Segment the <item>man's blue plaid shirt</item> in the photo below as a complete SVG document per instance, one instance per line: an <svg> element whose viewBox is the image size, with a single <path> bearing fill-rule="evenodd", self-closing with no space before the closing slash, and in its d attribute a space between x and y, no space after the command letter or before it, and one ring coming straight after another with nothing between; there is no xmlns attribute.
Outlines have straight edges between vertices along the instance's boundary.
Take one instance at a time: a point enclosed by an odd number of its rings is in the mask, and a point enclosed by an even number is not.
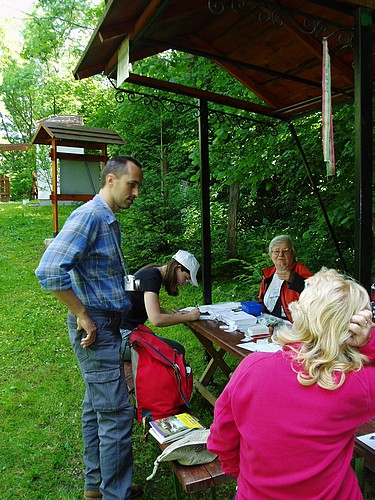
<svg viewBox="0 0 375 500"><path fill-rule="evenodd" d="M120 225L111 209L97 194L92 200L86 203L74 211L67 220L62 229L47 248L35 272L43 289L50 291L63 291L71 288L86 307L107 310L123 311L129 308L129 301L124 290L123 281L124 274L118 249L116 245L116 237L119 247L121 239Z"/></svg>

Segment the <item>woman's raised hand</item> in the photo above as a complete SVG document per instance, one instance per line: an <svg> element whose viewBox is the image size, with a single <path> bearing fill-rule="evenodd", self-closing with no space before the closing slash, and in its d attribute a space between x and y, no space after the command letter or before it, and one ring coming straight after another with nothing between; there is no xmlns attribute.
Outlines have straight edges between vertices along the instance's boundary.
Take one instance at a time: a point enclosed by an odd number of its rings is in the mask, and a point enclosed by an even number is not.
<svg viewBox="0 0 375 500"><path fill-rule="evenodd" d="M351 321L349 325L349 330L351 334L346 343L354 347L361 347L368 343L370 339L371 335L370 331L373 326L372 318L372 314L371 310L363 310L352 316Z"/></svg>

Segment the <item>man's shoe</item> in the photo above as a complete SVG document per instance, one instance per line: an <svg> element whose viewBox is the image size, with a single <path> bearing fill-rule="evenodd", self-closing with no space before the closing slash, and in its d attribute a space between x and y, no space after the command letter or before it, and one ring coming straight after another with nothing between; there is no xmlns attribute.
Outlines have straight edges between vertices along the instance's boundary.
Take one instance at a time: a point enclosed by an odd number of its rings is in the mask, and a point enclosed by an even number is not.
<svg viewBox="0 0 375 500"><path fill-rule="evenodd" d="M141 487L140 486L136 484L132 484L131 489L131 497L129 498L134 499L139 498L143 495L143 491ZM102 498L102 494L98 491L89 491L85 490L84 493L84 500L98 499Z"/></svg>
<svg viewBox="0 0 375 500"><path fill-rule="evenodd" d="M102 494L98 491L91 491L85 490L84 493L84 500L99 499L103 498L102 497Z"/></svg>
<svg viewBox="0 0 375 500"><path fill-rule="evenodd" d="M143 495L143 491L141 487L140 486L136 484L132 484L131 489L131 495L130 499L134 499L139 498Z"/></svg>

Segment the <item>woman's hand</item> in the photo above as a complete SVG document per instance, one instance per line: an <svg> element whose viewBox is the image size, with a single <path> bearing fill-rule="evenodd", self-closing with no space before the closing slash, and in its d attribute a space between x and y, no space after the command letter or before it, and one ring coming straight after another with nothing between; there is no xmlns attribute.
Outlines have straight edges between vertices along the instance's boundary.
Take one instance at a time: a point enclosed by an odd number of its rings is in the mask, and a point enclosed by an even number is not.
<svg viewBox="0 0 375 500"><path fill-rule="evenodd" d="M351 321L349 325L349 329L351 336L347 339L346 343L351 346L356 347L362 347L368 343L370 339L371 335L370 331L373 325L372 320L372 312L369 310L363 310L352 316Z"/></svg>
<svg viewBox="0 0 375 500"><path fill-rule="evenodd" d="M193 310L188 313L190 317L189 321L193 321L198 320L200 316L200 312L199 308L194 308Z"/></svg>
<svg viewBox="0 0 375 500"><path fill-rule="evenodd" d="M280 280L284 280L288 282L291 281L292 272L291 271L289 266L285 264L277 263L275 265L276 269L276 273L278 277Z"/></svg>
<svg viewBox="0 0 375 500"><path fill-rule="evenodd" d="M178 314L181 315L183 319L182 322L194 321L199 319L200 315L200 311L199 308L194 308L190 311L179 311Z"/></svg>

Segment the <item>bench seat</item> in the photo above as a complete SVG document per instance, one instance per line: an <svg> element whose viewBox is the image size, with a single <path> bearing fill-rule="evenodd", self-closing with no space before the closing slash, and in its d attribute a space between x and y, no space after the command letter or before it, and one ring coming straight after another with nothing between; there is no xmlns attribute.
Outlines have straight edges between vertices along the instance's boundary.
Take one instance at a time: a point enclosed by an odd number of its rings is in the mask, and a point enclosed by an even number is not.
<svg viewBox="0 0 375 500"><path fill-rule="evenodd" d="M168 462L174 474L174 480L176 500L181 500L181 486L185 493L190 494L210 489L212 499L216 498L216 487L229 481L234 479L232 476L223 473L219 460L216 458L215 460L207 464L186 466L180 464L176 461Z"/></svg>
<svg viewBox="0 0 375 500"><path fill-rule="evenodd" d="M212 500L216 499L216 487L233 479L233 477L223 473L220 462L217 457L215 460L207 464L185 466L180 464L176 461L172 461L168 462L173 472L175 491L175 496L176 500L181 500L181 488L188 495L210 489ZM129 394L133 394L134 388L132 373L131 361L125 361L124 366L125 376ZM168 445L159 445L162 451Z"/></svg>

